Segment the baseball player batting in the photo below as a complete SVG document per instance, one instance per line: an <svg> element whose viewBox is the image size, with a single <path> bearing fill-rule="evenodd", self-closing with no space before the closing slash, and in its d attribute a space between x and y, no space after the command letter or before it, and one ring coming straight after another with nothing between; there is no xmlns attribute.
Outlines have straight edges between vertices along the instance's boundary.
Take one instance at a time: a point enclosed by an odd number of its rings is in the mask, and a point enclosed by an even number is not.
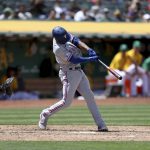
<svg viewBox="0 0 150 150"><path fill-rule="evenodd" d="M76 90L85 98L88 108L90 111L98 127L98 131L103 132L107 132L108 130L107 126L102 118L100 113L95 102L93 92L91 91L89 82L86 76L81 68L80 63L96 61L98 61L98 57L93 49L90 48L77 37L73 35L68 32L63 28L58 26L59 27L55 27L52 31L53 41L53 52L55 55L56 60L60 67L59 76L63 86L63 96L61 100L53 105L43 110L40 115L39 126L40 129L46 129L48 118L57 112L67 107L71 104L75 94ZM90 57L82 57L81 50L86 50L89 56Z"/></svg>

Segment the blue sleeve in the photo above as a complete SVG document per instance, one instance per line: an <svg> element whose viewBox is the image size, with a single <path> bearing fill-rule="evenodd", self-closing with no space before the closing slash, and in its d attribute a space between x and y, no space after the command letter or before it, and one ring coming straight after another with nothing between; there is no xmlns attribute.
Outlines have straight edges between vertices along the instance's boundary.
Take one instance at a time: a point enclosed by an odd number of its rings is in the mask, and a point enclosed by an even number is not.
<svg viewBox="0 0 150 150"><path fill-rule="evenodd" d="M72 43L76 46L78 46L80 39L78 37L74 36L72 40Z"/></svg>
<svg viewBox="0 0 150 150"><path fill-rule="evenodd" d="M98 58L98 56L88 57L74 57L73 54L69 61L74 64L82 63L92 61L96 61Z"/></svg>

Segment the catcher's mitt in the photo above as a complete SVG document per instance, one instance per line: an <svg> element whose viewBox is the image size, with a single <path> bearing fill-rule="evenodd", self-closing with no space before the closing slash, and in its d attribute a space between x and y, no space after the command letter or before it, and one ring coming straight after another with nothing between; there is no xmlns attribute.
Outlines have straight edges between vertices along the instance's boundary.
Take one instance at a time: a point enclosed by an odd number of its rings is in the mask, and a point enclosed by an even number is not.
<svg viewBox="0 0 150 150"><path fill-rule="evenodd" d="M9 79L8 77L4 83L0 85L0 90L10 96L11 96L12 92L11 87L10 86L14 78L15 77L10 77Z"/></svg>

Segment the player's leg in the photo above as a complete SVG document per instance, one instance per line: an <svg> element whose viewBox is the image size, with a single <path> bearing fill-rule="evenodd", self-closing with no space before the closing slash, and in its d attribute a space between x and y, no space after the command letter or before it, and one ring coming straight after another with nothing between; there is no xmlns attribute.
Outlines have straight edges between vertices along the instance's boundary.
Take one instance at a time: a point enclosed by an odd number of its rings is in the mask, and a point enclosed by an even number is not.
<svg viewBox="0 0 150 150"><path fill-rule="evenodd" d="M127 79L127 75L125 71L115 70L117 72L122 76L122 80L117 80L117 84L122 86L122 88L121 95L124 96L126 95L125 91L126 87L125 86L125 82Z"/></svg>
<svg viewBox="0 0 150 150"><path fill-rule="evenodd" d="M147 73L148 79L148 89L150 89L150 72ZM148 96L150 96L150 92L149 91Z"/></svg>
<svg viewBox="0 0 150 150"><path fill-rule="evenodd" d="M148 96L149 94L149 87L148 89L149 85L149 81L148 77L146 73L145 73L143 74L142 74L141 78L143 82L142 91L143 89L143 96Z"/></svg>
<svg viewBox="0 0 150 150"><path fill-rule="evenodd" d="M139 74L141 74L140 78L141 78L143 82L143 87L142 85L143 89L142 87L143 91L143 96L148 96L149 92L148 94L149 91L147 90L149 90L148 85L149 87L148 83L149 85L148 81L149 82L148 80L148 76L145 70L139 66L138 65L138 70Z"/></svg>
<svg viewBox="0 0 150 150"><path fill-rule="evenodd" d="M63 96L62 100L59 101L53 105L43 110L40 115L39 128L41 129L45 129L46 127L48 118L57 112L67 107L71 104L72 101L76 90L78 86L81 79L81 76L77 71L71 72L70 71L68 75L62 74L64 75L60 77L63 85Z"/></svg>
<svg viewBox="0 0 150 150"><path fill-rule="evenodd" d="M94 99L94 95L91 89L90 90L90 85L88 80L84 73L85 72L82 72L83 76L82 74L82 79L77 89L80 94L85 98L87 105L94 119L96 124L97 124L99 131L108 131L108 130L104 121L103 120L98 108L96 104Z"/></svg>
<svg viewBox="0 0 150 150"><path fill-rule="evenodd" d="M43 110L40 115L39 126L40 129L46 129L47 122L49 117L53 115L55 113L63 109L68 106L69 106L72 101L75 91L76 90L71 89L68 85L68 82L67 84L65 80L63 83L63 98L59 101L51 106Z"/></svg>
<svg viewBox="0 0 150 150"><path fill-rule="evenodd" d="M135 75L131 77L131 96L137 96L137 92L136 83L138 79L138 77L139 76Z"/></svg>
<svg viewBox="0 0 150 150"><path fill-rule="evenodd" d="M131 88L130 86L131 92L131 96L136 96L137 94L136 86L136 82L138 78L138 76L136 74L136 68L135 64L131 64L126 71L128 75L128 78L130 75L130 82Z"/></svg>

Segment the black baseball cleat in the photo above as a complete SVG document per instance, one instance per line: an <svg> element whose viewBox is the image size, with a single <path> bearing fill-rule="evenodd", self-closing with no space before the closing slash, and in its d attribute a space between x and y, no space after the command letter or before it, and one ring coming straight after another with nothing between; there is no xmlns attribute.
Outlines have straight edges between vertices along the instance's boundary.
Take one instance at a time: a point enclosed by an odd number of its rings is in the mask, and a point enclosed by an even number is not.
<svg viewBox="0 0 150 150"><path fill-rule="evenodd" d="M11 78L7 78L5 82L1 85L0 84L0 89L5 93L10 96L11 96L12 92L11 88L10 87L11 84L14 79L14 77L9 77Z"/></svg>
<svg viewBox="0 0 150 150"><path fill-rule="evenodd" d="M108 128L106 127L98 127L98 132L108 132Z"/></svg>

